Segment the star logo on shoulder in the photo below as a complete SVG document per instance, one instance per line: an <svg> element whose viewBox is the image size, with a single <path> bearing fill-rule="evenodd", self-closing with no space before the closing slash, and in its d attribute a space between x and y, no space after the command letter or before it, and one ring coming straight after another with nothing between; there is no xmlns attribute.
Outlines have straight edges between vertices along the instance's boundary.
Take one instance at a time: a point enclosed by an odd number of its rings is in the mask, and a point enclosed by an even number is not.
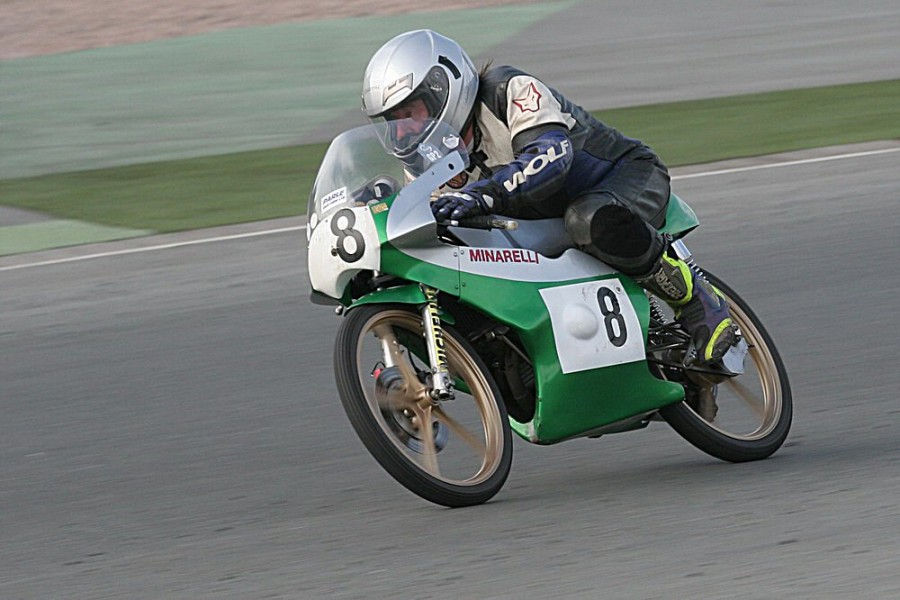
<svg viewBox="0 0 900 600"><path fill-rule="evenodd" d="M534 82L530 82L520 97L513 99L513 103L523 112L537 112L540 108L540 101L542 96L535 86Z"/></svg>

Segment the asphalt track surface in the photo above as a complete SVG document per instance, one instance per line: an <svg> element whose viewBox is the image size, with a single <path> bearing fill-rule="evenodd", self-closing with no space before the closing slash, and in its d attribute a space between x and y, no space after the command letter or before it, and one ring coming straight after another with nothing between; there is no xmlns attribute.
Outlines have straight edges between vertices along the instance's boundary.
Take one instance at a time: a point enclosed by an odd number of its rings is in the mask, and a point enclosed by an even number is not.
<svg viewBox="0 0 900 600"><path fill-rule="evenodd" d="M0 598L622 598L900 598L898 518L900 446L897 442L898 332L900 152L829 161L692 178L683 170L674 188L695 207L704 225L687 240L703 264L734 286L762 316L785 358L795 393L795 425L785 447L770 460L742 465L724 464L697 452L662 423L636 433L537 448L517 439L512 475L494 502L467 510L449 510L429 505L393 482L364 451L339 407L331 371L331 342L339 320L326 309L308 304L303 231L296 230L23 268L47 257L96 253L92 247L0 259ZM821 56L829 73L852 73L857 54L828 54L826 36ZM795 53L783 67L799 76L817 62L811 53ZM851 31L887 5L874 3L846 22ZM128 244L165 245L174 238L153 238ZM672 40L673 47L698 42L693 38Z"/></svg>
<svg viewBox="0 0 900 600"><path fill-rule="evenodd" d="M694 450L662 423L636 433L537 448L517 439L512 475L494 502L466 510L447 510L428 504L394 483L363 450L339 407L331 371L331 343L338 320L328 309L308 304L302 230L58 264L0 271L4 300L0 323L3 359L0 363L0 515L0 598L503 598L691 598L888 598L900 595L897 499L900 495L897 390L898 220L900 152L854 158L708 176L679 176L675 189L692 203L704 223L689 243L704 265L730 282L762 316L785 357L794 388L796 423L786 446L770 460L744 465L723 464Z"/></svg>

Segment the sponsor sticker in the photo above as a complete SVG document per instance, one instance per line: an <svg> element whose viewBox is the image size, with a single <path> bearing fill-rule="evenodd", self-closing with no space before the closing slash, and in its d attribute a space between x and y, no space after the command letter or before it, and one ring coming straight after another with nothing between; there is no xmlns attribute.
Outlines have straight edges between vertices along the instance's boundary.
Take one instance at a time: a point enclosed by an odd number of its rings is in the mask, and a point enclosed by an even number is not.
<svg viewBox="0 0 900 600"><path fill-rule="evenodd" d="M515 191L518 186L525 183L527 177L536 175L548 165L553 163L568 154L569 144L568 140L561 141L559 153L554 147L550 147L545 154L539 155L531 160L524 170L515 172L509 180L504 181L503 185L507 191L511 192Z"/></svg>
<svg viewBox="0 0 900 600"><path fill-rule="evenodd" d="M431 162L435 162L442 158L443 154L434 146L430 144L421 144L418 148L418 153L424 157Z"/></svg>
<svg viewBox="0 0 900 600"><path fill-rule="evenodd" d="M320 201L321 212L324 213L334 207L347 203L347 190L346 186L326 194Z"/></svg>
<svg viewBox="0 0 900 600"><path fill-rule="evenodd" d="M380 202L378 203L370 205L370 209L373 214L378 214L384 212L388 210L388 205L384 202Z"/></svg>
<svg viewBox="0 0 900 600"><path fill-rule="evenodd" d="M539 264L539 254L531 250L519 249L490 249L468 248L468 259L472 262L501 263L524 263Z"/></svg>

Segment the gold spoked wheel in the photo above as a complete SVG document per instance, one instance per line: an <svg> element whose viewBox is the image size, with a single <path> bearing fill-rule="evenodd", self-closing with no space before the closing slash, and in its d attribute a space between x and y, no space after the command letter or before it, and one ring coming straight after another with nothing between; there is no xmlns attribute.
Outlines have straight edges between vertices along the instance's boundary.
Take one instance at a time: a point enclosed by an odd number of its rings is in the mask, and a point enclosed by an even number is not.
<svg viewBox="0 0 900 600"><path fill-rule="evenodd" d="M455 383L455 399L435 402L429 393L430 370L424 343L421 316L402 307L371 305L351 310L339 329L335 351L335 370L342 403L359 437L379 463L404 486L427 500L447 506L462 506L481 503L493 496L503 486L511 465L512 449L508 419L496 387L483 364L469 344L450 329L444 329L444 341L451 375Z"/></svg>
<svg viewBox="0 0 900 600"><path fill-rule="evenodd" d="M729 298L732 316L749 347L745 363L746 372L740 376L725 379L718 383L706 381L698 385L696 404L688 403L691 408L712 427L724 434L737 439L749 441L763 439L776 428L783 410L782 383L774 357L763 335L739 304Z"/></svg>
<svg viewBox="0 0 900 600"><path fill-rule="evenodd" d="M792 419L792 397L785 367L771 338L756 315L739 295L714 275L706 273L706 278L727 297L732 317L748 346L748 352L744 362L745 372L737 377L710 377L689 373L690 382L686 387L686 401L662 409L660 413L679 434L695 446L713 456L732 462L744 462L768 457L782 445L788 434Z"/></svg>

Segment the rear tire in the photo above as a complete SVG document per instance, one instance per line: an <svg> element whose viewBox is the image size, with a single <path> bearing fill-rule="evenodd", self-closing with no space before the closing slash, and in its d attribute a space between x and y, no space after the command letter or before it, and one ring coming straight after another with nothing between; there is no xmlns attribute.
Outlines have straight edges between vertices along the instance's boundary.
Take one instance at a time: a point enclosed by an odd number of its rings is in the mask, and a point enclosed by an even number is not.
<svg viewBox="0 0 900 600"><path fill-rule="evenodd" d="M726 379L717 384L687 384L687 400L662 408L659 413L685 440L704 452L722 460L736 463L763 459L768 457L781 447L789 432L792 420L792 397L786 369L771 337L749 305L729 286L712 274L705 272L706 278L727 297L733 320L740 329L750 348L745 360L746 372L740 376ZM712 397L714 410L700 408L700 402Z"/></svg>
<svg viewBox="0 0 900 600"><path fill-rule="evenodd" d="M427 360L423 361L422 318L406 306L368 305L351 310L338 329L334 354L335 373L339 394L346 413L359 438L379 464L403 486L428 501L448 507L463 507L486 502L501 489L510 471L512 459L512 437L507 414L498 389L488 370L469 343L452 329L444 325L443 334L451 375L456 383L455 399L432 404L422 380L428 368ZM379 381L381 391L376 392L374 369L390 365L392 360L399 365L393 369L392 389L385 393L383 381Z"/></svg>

